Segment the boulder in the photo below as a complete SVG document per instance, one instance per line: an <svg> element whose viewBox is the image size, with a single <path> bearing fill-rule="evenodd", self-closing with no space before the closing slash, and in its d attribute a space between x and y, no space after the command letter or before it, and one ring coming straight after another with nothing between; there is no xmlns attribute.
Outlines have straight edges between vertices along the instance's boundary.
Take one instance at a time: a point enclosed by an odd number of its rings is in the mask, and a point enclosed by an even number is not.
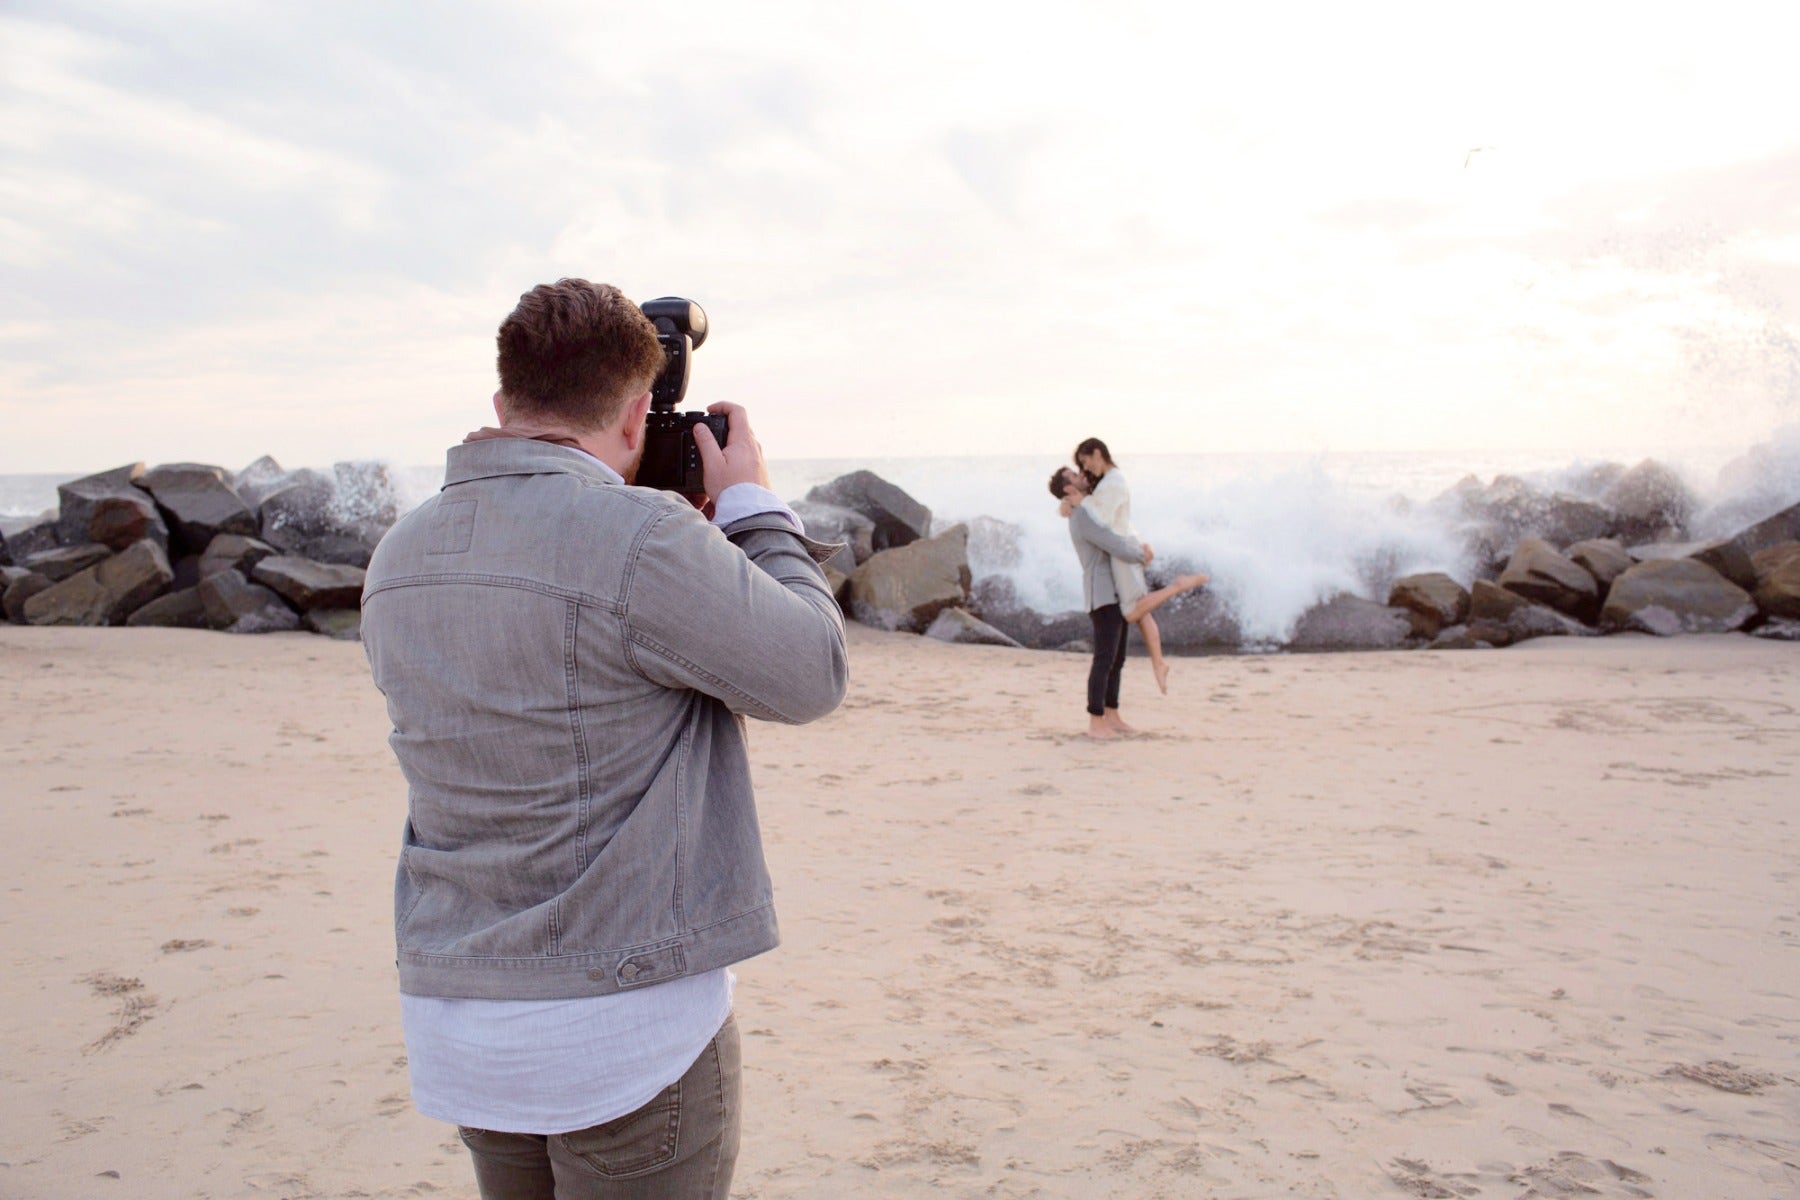
<svg viewBox="0 0 1800 1200"><path fill-rule="evenodd" d="M25 624L25 605L32 597L55 585L48 577L27 570L23 575L9 580L3 594L0 594L0 609L8 623Z"/></svg>
<svg viewBox="0 0 1800 1200"><path fill-rule="evenodd" d="M836 556L821 565L830 593L842 609L846 602L845 598L851 575L839 567L837 557Z"/></svg>
<svg viewBox="0 0 1800 1200"><path fill-rule="evenodd" d="M1582 636L1593 632L1577 621L1547 606L1532 601L1492 581L1478 580L1471 588L1467 635L1472 639L1493 646L1505 646L1532 638L1546 636Z"/></svg>
<svg viewBox="0 0 1800 1200"><path fill-rule="evenodd" d="M199 555L214 537L226 533L253 536L259 531L255 513L231 487L222 468L202 464L182 463L161 465L139 475L135 485L149 493L168 516L177 550Z"/></svg>
<svg viewBox="0 0 1800 1200"><path fill-rule="evenodd" d="M1800 542L1787 542L1758 551L1752 560L1757 576L1755 600L1764 613L1773 618L1800 619Z"/></svg>
<svg viewBox="0 0 1800 1200"><path fill-rule="evenodd" d="M53 582L61 582L112 556L112 551L103 545L89 543L62 547L37 553L24 560L21 565L47 577Z"/></svg>
<svg viewBox="0 0 1800 1200"><path fill-rule="evenodd" d="M264 498L283 483L289 474L274 458L264 455L231 476L229 481L244 503L254 511L259 508Z"/></svg>
<svg viewBox="0 0 1800 1200"><path fill-rule="evenodd" d="M1091 622L1086 612L1072 611L1046 615L1032 609L1021 601L1011 580L1004 576L989 576L976 581L971 591L970 608L987 625L998 630L1018 644L1034 649L1055 648L1091 634Z"/></svg>
<svg viewBox="0 0 1800 1200"><path fill-rule="evenodd" d="M1609 588L1602 614L1602 623L1611 630L1634 630L1663 636L1701 632L1728 632L1741 628L1757 614L1757 607L1750 595L1705 564L1691 558L1642 561L1618 577Z"/></svg>
<svg viewBox="0 0 1800 1200"><path fill-rule="evenodd" d="M850 581L850 615L859 622L890 630L923 630L944 609L967 604L971 579L967 558L967 528L958 525L942 535L879 551L855 570Z"/></svg>
<svg viewBox="0 0 1800 1200"><path fill-rule="evenodd" d="M1750 631L1753 636L1774 640L1800 642L1800 620L1786 619L1773 619L1767 621Z"/></svg>
<svg viewBox="0 0 1800 1200"><path fill-rule="evenodd" d="M1387 605L1409 611L1414 636L1433 639L1445 628L1463 623L1467 618L1470 594L1451 577L1441 571L1406 576L1395 582L1388 595Z"/></svg>
<svg viewBox="0 0 1800 1200"><path fill-rule="evenodd" d="M952 643L994 645L1022 648L1020 643L999 630L975 617L965 609L952 607L941 610L924 632L924 636Z"/></svg>
<svg viewBox="0 0 1800 1200"><path fill-rule="evenodd" d="M335 470L332 477L304 468L286 475L283 482L265 496L259 509L263 539L284 554L329 563L366 567L375 547L393 519L381 520L379 511L369 512L367 506L385 510L377 482L346 470L346 477L358 480L361 508L340 500Z"/></svg>
<svg viewBox="0 0 1800 1200"><path fill-rule="evenodd" d="M146 539L32 596L24 604L25 621L34 625L115 625L123 623L129 615L165 590L174 576L163 547Z"/></svg>
<svg viewBox="0 0 1800 1200"><path fill-rule="evenodd" d="M1606 537L1612 533L1616 520L1614 514L1601 504L1564 492L1552 493L1544 505L1542 515L1531 531L1555 546L1564 546L1577 542Z"/></svg>
<svg viewBox="0 0 1800 1200"><path fill-rule="evenodd" d="M1598 605L1599 593L1595 579L1585 568L1557 553L1548 543L1536 538L1527 538L1519 543L1498 581L1501 586L1529 600L1545 605L1578 619L1591 619Z"/></svg>
<svg viewBox="0 0 1800 1200"><path fill-rule="evenodd" d="M58 485L59 509L56 540L64 546L96 542L118 551L145 537L168 548L169 530L152 501L133 485L145 471L141 461Z"/></svg>
<svg viewBox="0 0 1800 1200"><path fill-rule="evenodd" d="M844 543L846 547L827 561L847 575L874 553L873 540L874 522L860 513L840 506L804 500L792 502L790 508L800 518L807 536L826 543Z"/></svg>
<svg viewBox="0 0 1800 1200"><path fill-rule="evenodd" d="M7 567L15 563L8 547L5 529L0 528L0 568Z"/></svg>
<svg viewBox="0 0 1800 1200"><path fill-rule="evenodd" d="M1566 557L1583 567L1595 580L1602 592L1635 561L1619 541L1613 539L1589 539L1567 547Z"/></svg>
<svg viewBox="0 0 1800 1200"><path fill-rule="evenodd" d="M201 579L224 570L236 569L248 577L256 565L264 559L276 556L279 552L266 542L256 538L233 534L223 534L212 539L199 559L197 578Z"/></svg>
<svg viewBox="0 0 1800 1200"><path fill-rule="evenodd" d="M1633 560L1639 562L1657 559L1691 558L1704 563L1746 591L1754 591L1757 585L1756 572L1749 553L1733 538L1706 542L1669 542L1645 544L1631 547L1629 553Z"/></svg>
<svg viewBox="0 0 1800 1200"><path fill-rule="evenodd" d="M1620 476L1604 493L1603 501L1616 515L1615 534L1628 544L1654 541L1681 540L1687 524L1696 507L1693 495L1673 470L1653 460L1646 459Z"/></svg>
<svg viewBox="0 0 1800 1200"><path fill-rule="evenodd" d="M1494 649L1493 644L1478 639L1471 634L1468 626L1459 624L1445 628L1431 641L1427 648L1434 650Z"/></svg>
<svg viewBox="0 0 1800 1200"><path fill-rule="evenodd" d="M1800 502L1740 531L1733 540L1752 556L1762 550L1787 542L1800 541Z"/></svg>
<svg viewBox="0 0 1800 1200"><path fill-rule="evenodd" d="M203 629L209 627L209 618L196 585L171 591L150 601L133 612L126 618L125 625L133 627L162 627Z"/></svg>
<svg viewBox="0 0 1800 1200"><path fill-rule="evenodd" d="M299 615L269 588L253 583L237 570L227 570L204 578L197 588L210 627L234 633L252 633L297 630L300 622Z"/></svg>
<svg viewBox="0 0 1800 1200"><path fill-rule="evenodd" d="M54 549L63 544L58 533L58 519L49 518L7 534L8 551L15 564L20 564L35 554Z"/></svg>
<svg viewBox="0 0 1800 1200"><path fill-rule="evenodd" d="M1341 593L1324 603L1315 606L1302 614L1288 643L1290 648L1308 650L1347 650L1392 649L1404 646L1412 636L1412 615L1408 609L1387 606L1347 593Z"/></svg>
<svg viewBox="0 0 1800 1200"><path fill-rule="evenodd" d="M876 552L904 546L929 536L931 520L930 510L899 488L867 470L859 470L813 488L807 494L806 501L847 508L862 515L873 523L872 551Z"/></svg>
<svg viewBox="0 0 1800 1200"><path fill-rule="evenodd" d="M308 611L301 615L301 626L307 630L337 640L360 640L360 610L352 608L327 608Z"/></svg>
<svg viewBox="0 0 1800 1200"><path fill-rule="evenodd" d="M290 556L276 556L260 559L252 569L250 578L274 591L298 611L305 612L317 609L359 609L366 571L361 568L346 565L321 563Z"/></svg>

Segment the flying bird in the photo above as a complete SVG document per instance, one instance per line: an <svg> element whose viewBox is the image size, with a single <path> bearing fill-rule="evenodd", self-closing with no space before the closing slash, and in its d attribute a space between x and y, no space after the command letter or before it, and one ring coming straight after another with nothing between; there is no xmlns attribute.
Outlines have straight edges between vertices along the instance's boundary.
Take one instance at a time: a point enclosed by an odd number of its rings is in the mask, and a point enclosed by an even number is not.
<svg viewBox="0 0 1800 1200"><path fill-rule="evenodd" d="M1462 167L1466 169L1470 164L1475 154L1480 152L1494 149L1496 147L1490 146L1476 146L1468 150Z"/></svg>

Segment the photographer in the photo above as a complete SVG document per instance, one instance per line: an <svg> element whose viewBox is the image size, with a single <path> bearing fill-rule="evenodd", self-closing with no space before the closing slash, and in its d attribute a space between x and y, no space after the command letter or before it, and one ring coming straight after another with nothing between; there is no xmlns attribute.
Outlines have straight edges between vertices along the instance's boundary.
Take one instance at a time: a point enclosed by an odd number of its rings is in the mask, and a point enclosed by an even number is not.
<svg viewBox="0 0 1800 1200"><path fill-rule="evenodd" d="M731 964L771 949L779 940L753 799L742 716L799 724L834 710L848 682L842 619L816 560L827 554L769 490L762 454L741 407L714 404L730 428L722 449L704 424L693 427L713 522L680 495L631 486L644 451L652 386L666 366L656 327L615 288L570 278L529 291L499 328L498 424L449 449L444 489L392 528L369 566L361 628L375 683L387 698L394 750L410 790L394 910L403 1019L415 1104L423 1114L459 1124L483 1198L726 1197L740 1132L738 1035L731 1017Z"/></svg>

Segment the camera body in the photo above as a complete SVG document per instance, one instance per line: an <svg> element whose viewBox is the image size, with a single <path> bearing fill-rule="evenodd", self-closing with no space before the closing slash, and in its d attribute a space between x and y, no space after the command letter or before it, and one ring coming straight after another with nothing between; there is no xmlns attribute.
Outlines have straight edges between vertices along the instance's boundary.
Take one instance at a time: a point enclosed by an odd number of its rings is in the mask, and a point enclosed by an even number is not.
<svg viewBox="0 0 1800 1200"><path fill-rule="evenodd" d="M665 366L652 385L651 407L646 420L644 449L635 480L637 485L694 496L704 494L703 469L693 432L695 425L706 423L721 447L727 442L728 418L697 411L675 412L686 393L692 352L704 342L709 328L706 316L699 304L680 297L664 297L642 303L641 309L654 326L664 353Z"/></svg>

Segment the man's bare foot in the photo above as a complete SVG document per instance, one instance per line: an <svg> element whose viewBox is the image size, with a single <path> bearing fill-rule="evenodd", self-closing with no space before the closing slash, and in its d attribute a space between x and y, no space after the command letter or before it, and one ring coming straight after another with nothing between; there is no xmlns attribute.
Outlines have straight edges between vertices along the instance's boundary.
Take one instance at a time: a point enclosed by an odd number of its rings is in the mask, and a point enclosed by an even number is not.
<svg viewBox="0 0 1800 1200"><path fill-rule="evenodd" d="M1110 710L1102 719L1109 728L1119 734L1128 735L1134 735L1139 732L1136 728L1129 725L1121 718L1116 710Z"/></svg>
<svg viewBox="0 0 1800 1200"><path fill-rule="evenodd" d="M1105 718L1099 717L1090 717L1090 724L1085 736L1093 740L1116 740L1121 736Z"/></svg>
<svg viewBox="0 0 1800 1200"><path fill-rule="evenodd" d="M1152 663L1154 678L1160 692L1166 695L1168 690L1167 681L1170 669L1166 662Z"/></svg>

